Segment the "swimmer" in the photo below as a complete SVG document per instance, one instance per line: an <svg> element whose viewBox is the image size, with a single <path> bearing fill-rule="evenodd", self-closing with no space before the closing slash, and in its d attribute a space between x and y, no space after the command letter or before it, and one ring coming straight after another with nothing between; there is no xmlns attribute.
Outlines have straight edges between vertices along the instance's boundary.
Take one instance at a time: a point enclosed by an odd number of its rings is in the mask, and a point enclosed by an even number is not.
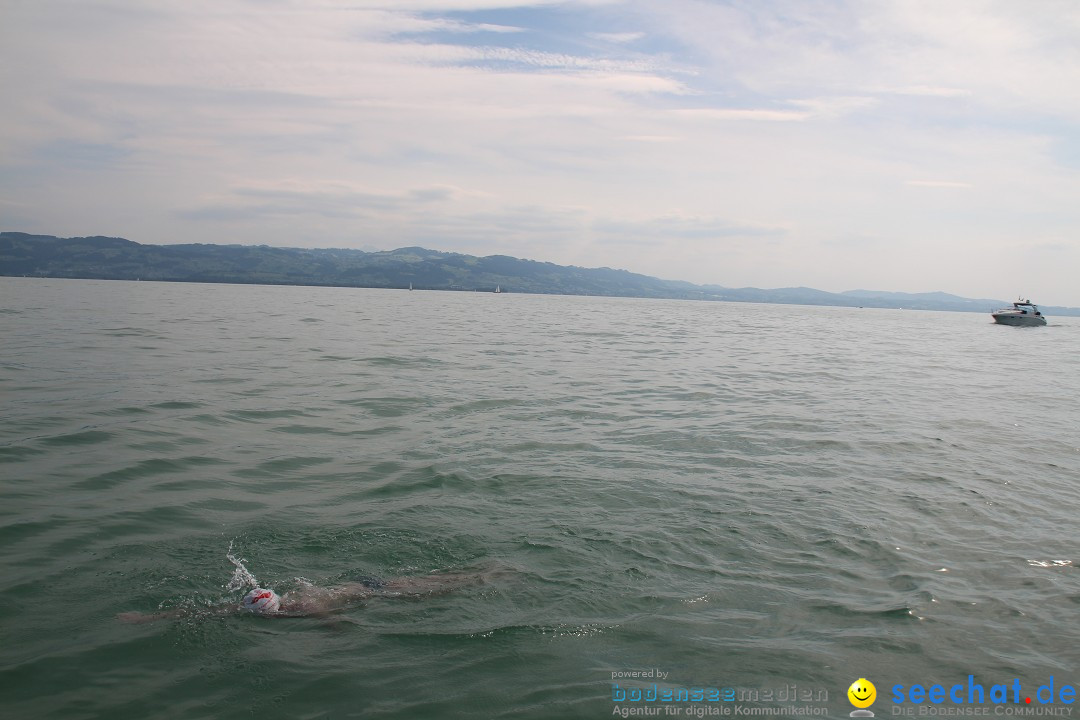
<svg viewBox="0 0 1080 720"><path fill-rule="evenodd" d="M215 615L240 614L248 613L269 618L286 618L322 616L342 610L352 605L373 597L419 598L424 596L448 593L457 588L484 583L486 575L482 573L460 573L385 580L366 576L340 586L325 588L308 585L281 595L268 588L256 588L247 593L238 606L222 606L209 611ZM145 623L157 620L203 614L196 610L178 608L155 613L127 612L118 614L118 620L129 623Z"/></svg>

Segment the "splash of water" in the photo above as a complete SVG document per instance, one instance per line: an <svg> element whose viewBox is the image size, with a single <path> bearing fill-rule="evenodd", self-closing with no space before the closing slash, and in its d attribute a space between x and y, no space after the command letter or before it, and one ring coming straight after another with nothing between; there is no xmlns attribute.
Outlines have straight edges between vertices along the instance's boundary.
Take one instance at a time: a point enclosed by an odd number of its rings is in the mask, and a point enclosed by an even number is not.
<svg viewBox="0 0 1080 720"><path fill-rule="evenodd" d="M1028 560L1028 565L1036 567L1060 567L1073 566L1073 561L1069 560L1052 560L1048 561Z"/></svg>
<svg viewBox="0 0 1080 720"><path fill-rule="evenodd" d="M226 555L229 560L234 566L234 571L232 577L226 587L229 591L237 591L246 589L260 587L256 578L244 565L244 559L239 559L233 555L233 543L231 540Z"/></svg>

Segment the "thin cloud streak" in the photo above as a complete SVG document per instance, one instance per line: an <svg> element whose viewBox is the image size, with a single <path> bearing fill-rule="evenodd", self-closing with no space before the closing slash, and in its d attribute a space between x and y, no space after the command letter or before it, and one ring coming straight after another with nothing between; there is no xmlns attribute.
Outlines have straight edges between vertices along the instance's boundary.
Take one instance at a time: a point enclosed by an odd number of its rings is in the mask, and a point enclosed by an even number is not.
<svg viewBox="0 0 1080 720"><path fill-rule="evenodd" d="M907 186L937 188L972 188L972 184L964 182L939 180L910 180L905 182Z"/></svg>

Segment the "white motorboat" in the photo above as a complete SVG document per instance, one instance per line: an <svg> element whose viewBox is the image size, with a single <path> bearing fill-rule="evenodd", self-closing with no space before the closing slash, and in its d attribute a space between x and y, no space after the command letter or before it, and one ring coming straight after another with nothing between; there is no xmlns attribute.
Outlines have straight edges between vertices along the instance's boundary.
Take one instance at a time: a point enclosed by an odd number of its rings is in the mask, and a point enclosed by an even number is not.
<svg viewBox="0 0 1080 720"><path fill-rule="evenodd" d="M1038 326L1047 324L1046 320L1036 305L1029 300L1016 300L1011 308L1004 308L993 312L992 316L996 323L1017 326Z"/></svg>

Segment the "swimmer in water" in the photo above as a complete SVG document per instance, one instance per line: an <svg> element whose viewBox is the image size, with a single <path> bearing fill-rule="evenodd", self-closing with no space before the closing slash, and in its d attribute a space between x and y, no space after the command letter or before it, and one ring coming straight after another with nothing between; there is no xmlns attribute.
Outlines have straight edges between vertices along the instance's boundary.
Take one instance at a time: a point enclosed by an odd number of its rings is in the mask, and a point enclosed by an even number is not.
<svg viewBox="0 0 1080 720"><path fill-rule="evenodd" d="M245 595L239 606L222 606L210 612L216 615L248 613L270 618L287 618L320 616L339 611L371 597L419 598L424 596L447 593L459 587L481 584L487 579L484 573L463 574L443 574L386 580L366 576L341 586L324 588L308 585L281 595L268 588L255 588ZM130 623L144 623L156 620L202 614L197 611L179 608L155 613L128 612L119 614L117 619Z"/></svg>

